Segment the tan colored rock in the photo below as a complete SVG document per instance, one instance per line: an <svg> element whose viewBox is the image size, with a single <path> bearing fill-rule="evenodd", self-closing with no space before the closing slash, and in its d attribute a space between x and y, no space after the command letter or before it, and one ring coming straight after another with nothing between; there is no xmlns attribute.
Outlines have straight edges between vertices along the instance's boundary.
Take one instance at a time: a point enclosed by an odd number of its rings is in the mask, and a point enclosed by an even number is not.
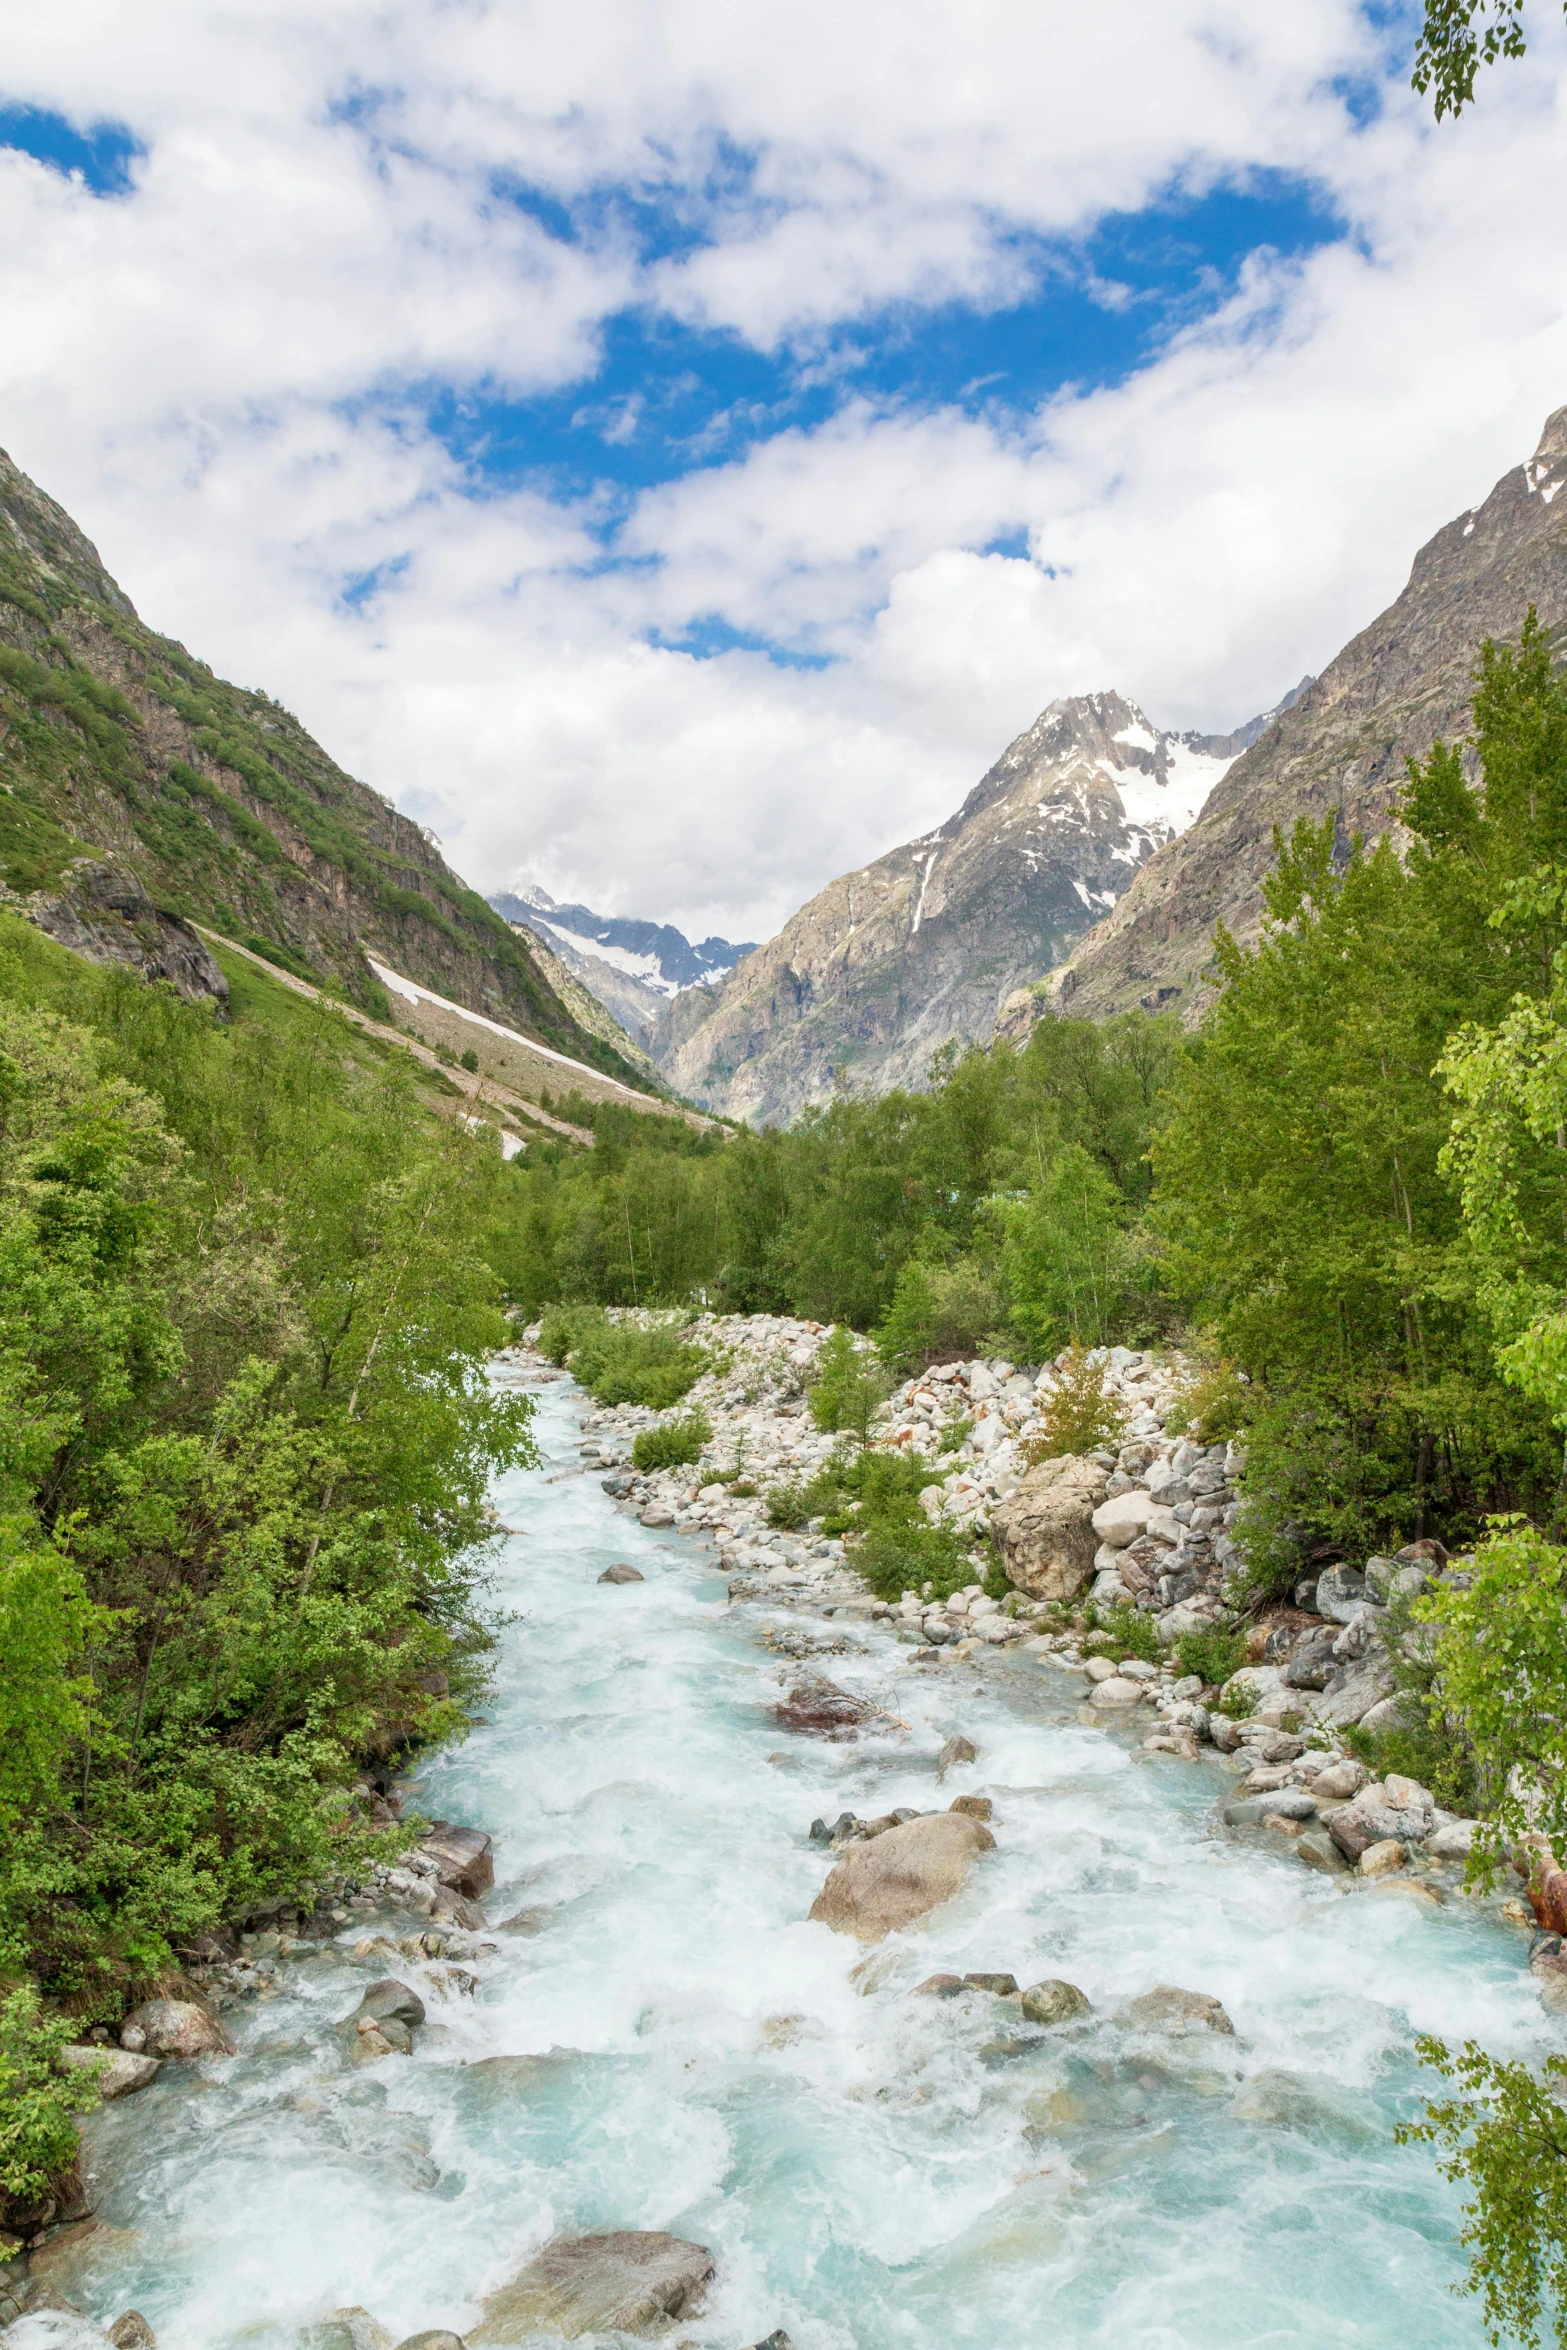
<svg viewBox="0 0 1567 2350"><path fill-rule="evenodd" d="M1368 1878L1383 1877L1403 1867L1406 1855L1404 1847L1398 1840L1389 1838L1372 1843L1361 1852L1358 1863L1359 1873Z"/></svg>
<svg viewBox="0 0 1567 2350"><path fill-rule="evenodd" d="M913 1924L961 1890L976 1855L995 1849L995 1839L981 1822L951 1811L919 1818L844 1851L809 1912L811 1919L866 1943Z"/></svg>
<svg viewBox="0 0 1567 2350"><path fill-rule="evenodd" d="M1097 1683L1089 1697L1090 1706L1103 1710L1113 1710L1134 1707L1142 1702L1147 1693L1143 1683L1119 1676L1112 1676Z"/></svg>
<svg viewBox="0 0 1567 2350"><path fill-rule="evenodd" d="M234 2043L209 2009L193 2000L161 1998L143 2003L126 2018L126 2025L144 2033L144 2051L149 2057L191 2059L210 2053L234 2054Z"/></svg>
<svg viewBox="0 0 1567 2350"><path fill-rule="evenodd" d="M1061 1603L1075 1598L1092 1578L1097 1541L1092 1514L1106 1499L1107 1475L1092 1459L1062 1455L1029 1468L1015 1489L995 1508L991 1531L1010 1583L1035 1599Z"/></svg>
<svg viewBox="0 0 1567 2350"><path fill-rule="evenodd" d="M695 2314L714 2270L713 2255L704 2247L658 2231L618 2231L555 2241L545 2246L513 2281L485 2300L478 2328L466 2338L475 2345L523 2343L536 2333L554 2333L569 2341L590 2333L617 2331L646 2335L662 2331L667 2321Z"/></svg>
<svg viewBox="0 0 1567 2350"><path fill-rule="evenodd" d="M1202 2030L1232 2036L1234 2027L1221 2003L1210 1995L1198 1994L1174 1986L1160 1985L1128 2002L1121 2011L1119 2021L1133 2029L1183 2037Z"/></svg>

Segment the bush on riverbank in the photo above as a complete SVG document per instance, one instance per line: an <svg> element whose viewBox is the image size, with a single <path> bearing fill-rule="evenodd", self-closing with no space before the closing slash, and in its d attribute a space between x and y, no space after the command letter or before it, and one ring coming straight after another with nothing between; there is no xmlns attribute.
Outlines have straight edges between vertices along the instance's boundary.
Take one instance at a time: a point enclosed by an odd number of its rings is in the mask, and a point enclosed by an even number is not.
<svg viewBox="0 0 1567 2350"><path fill-rule="evenodd" d="M84 2020L118 2017L128 1991L169 1970L178 1946L251 1903L299 1892L387 1847L353 1792L357 1774L411 1741L459 1729L485 1674L487 1487L496 1470L531 1459L528 1399L490 1391L483 1360L507 1335L484 1237L514 1211L516 1195L494 1139L431 1118L411 1062L364 1052L328 1006L234 1024L120 971L92 970L10 916L0 916L0 1514L0 1964Z"/></svg>
<svg viewBox="0 0 1567 2350"><path fill-rule="evenodd" d="M700 1376L712 1366L709 1354L698 1346L681 1344L682 1315L648 1323L611 1322L602 1307L556 1308L544 1318L538 1344L548 1359L569 1370L602 1406L630 1403L661 1412L682 1399Z"/></svg>
<svg viewBox="0 0 1567 2350"><path fill-rule="evenodd" d="M711 1423L703 1412L695 1410L640 1432L634 1440L632 1454L635 1467L643 1472L694 1464L699 1458L703 1447L712 1441Z"/></svg>

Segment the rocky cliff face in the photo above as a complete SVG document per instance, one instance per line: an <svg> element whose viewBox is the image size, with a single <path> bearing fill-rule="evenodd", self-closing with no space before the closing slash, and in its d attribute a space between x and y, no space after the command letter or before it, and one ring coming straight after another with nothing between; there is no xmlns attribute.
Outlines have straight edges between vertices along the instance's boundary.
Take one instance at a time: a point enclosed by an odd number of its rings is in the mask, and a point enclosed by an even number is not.
<svg viewBox="0 0 1567 2350"><path fill-rule="evenodd" d="M735 1117L786 1118L840 1086L869 1091L921 1081L935 1051L951 1040L988 1039L1006 999L1059 963L1086 928L1115 904L1142 863L1186 829L1224 773L1230 752L1210 738L1164 734L1122 696L1108 692L1054 702L1000 758L947 823L823 889L776 937L743 960L716 994L679 997L651 1040L654 1057L677 1090Z"/></svg>
<svg viewBox="0 0 1567 2350"><path fill-rule="evenodd" d="M206 956L182 925L191 917L310 978L335 980L367 1009L381 1004L365 949L414 979L541 1042L631 1083L645 1082L602 1020L591 1031L575 1017L530 946L448 868L430 838L375 791L340 770L291 714L262 694L230 687L178 645L147 630L72 519L0 452L0 880L5 896L79 949L152 968L163 961L178 984L196 984Z"/></svg>
<svg viewBox="0 0 1567 2350"><path fill-rule="evenodd" d="M1273 829L1337 811L1340 832L1373 837L1387 830L1409 758L1423 758L1437 738L1456 739L1467 731L1475 656L1485 637L1515 637L1531 602L1553 632L1567 623L1567 451L1566 407L1549 417L1533 459L1502 477L1483 504L1453 519L1420 550L1399 599L1356 638L1229 769L1197 823L1148 861L1112 912L1077 945L1053 992L1060 1007L1101 1017L1134 1005L1171 1005L1194 1017L1208 994L1212 932L1220 921L1244 939L1262 919L1261 881L1273 861Z"/></svg>

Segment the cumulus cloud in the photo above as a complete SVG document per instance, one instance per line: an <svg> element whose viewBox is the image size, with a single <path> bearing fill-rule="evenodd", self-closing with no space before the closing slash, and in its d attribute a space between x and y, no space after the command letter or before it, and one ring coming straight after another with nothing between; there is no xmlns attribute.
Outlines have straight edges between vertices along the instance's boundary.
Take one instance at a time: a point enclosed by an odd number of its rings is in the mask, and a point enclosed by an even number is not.
<svg viewBox="0 0 1567 2350"><path fill-rule="evenodd" d="M454 862L483 889L535 875L562 896L762 936L834 873L937 821L1053 694L1116 685L1165 723L1230 726L1325 660L1398 589L1416 543L1528 451L1544 411L1567 400L1567 341L1555 225L1567 196L1557 40L1490 78L1476 113L1436 130L1348 0L1261 11L1245 0L1113 0L1091 12L1013 0L738 11L716 0L498 7L427 0L241 10L218 0L175 0L133 21L106 0L72 0L12 27L3 96L90 122L124 119L143 145L127 195L107 199L24 155L0 152L0 439L86 526L152 623L291 703L337 755L439 831ZM843 357L833 337L883 334L887 308L1009 305L1064 268L1095 220L1268 170L1306 175L1347 226L1298 263L1256 253L1235 290L1118 384L1065 390L1033 413L924 404L846 386L810 424L786 413L730 463L693 444L683 475L630 493L516 480L482 464L486 403L562 389L609 446L634 448L653 401L598 377L607 323L630 312L722 333L817 381ZM474 404L481 462L455 456L428 422L435 398Z"/></svg>

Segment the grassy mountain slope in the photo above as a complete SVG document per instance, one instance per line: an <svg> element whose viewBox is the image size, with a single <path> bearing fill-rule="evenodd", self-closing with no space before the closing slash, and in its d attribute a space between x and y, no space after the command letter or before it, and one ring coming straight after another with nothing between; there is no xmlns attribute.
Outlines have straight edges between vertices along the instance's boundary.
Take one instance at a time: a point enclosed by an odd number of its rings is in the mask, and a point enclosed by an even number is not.
<svg viewBox="0 0 1567 2350"><path fill-rule="evenodd" d="M540 955L450 869L421 828L335 764L294 717L264 694L227 685L179 645L148 630L71 519L0 451L0 881L14 899L59 890L75 860L94 855L139 877L154 903L248 944L302 976L339 984L350 999L384 1015L387 1003L365 960L366 948L411 978L615 1077L645 1089L647 1078L597 1021L590 1030L562 998Z"/></svg>

